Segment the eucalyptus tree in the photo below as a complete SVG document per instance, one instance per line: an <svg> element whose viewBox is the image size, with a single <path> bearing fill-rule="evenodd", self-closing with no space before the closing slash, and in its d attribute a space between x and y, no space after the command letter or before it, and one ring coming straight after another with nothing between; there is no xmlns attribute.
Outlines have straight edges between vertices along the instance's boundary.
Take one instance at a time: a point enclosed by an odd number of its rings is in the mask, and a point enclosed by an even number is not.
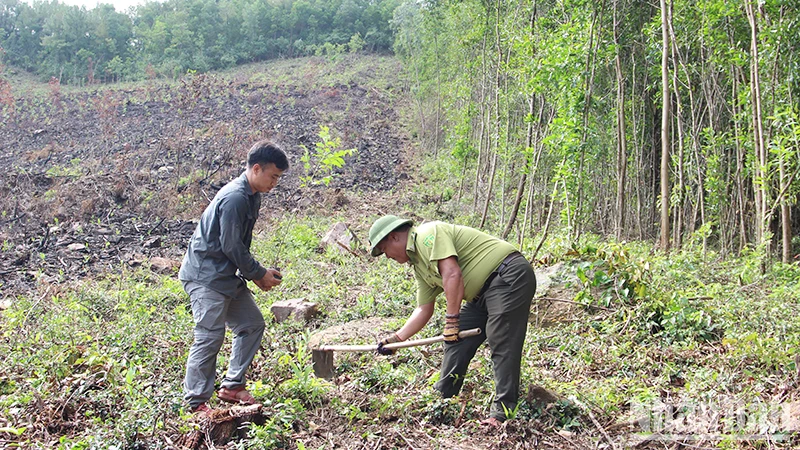
<svg viewBox="0 0 800 450"><path fill-rule="evenodd" d="M786 260L792 254L792 213L797 211L798 172L797 131L798 6L781 0L735 3L722 0L674 0L654 5L623 0L589 1L509 0L496 2L443 0L422 2L406 1L397 12L408 20L397 20L397 52L411 71L427 146L447 148L460 174L458 201L470 201L482 220L502 222L504 237L517 228L521 243L534 222L546 231L555 220L577 242L583 229L617 236L657 239L662 249L701 242L704 251L711 242L723 252L739 251L749 244L765 250L778 243ZM515 225L518 210L525 208L522 227ZM473 196L462 199L472 182ZM771 235L780 228L780 242ZM444 140L432 138L441 131ZM494 172L501 182L492 183Z"/></svg>

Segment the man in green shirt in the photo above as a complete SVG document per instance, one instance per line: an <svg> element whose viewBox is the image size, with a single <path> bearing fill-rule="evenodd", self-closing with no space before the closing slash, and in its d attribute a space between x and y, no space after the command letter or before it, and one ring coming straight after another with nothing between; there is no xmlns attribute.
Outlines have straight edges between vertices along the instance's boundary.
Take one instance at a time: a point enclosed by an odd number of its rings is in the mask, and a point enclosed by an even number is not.
<svg viewBox="0 0 800 450"><path fill-rule="evenodd" d="M496 394L489 417L483 422L494 427L506 420L506 411L515 410L518 401L522 352L531 304L536 288L536 278L530 263L510 244L473 228L439 222L430 222L414 227L411 220L388 215L377 220L370 229L369 236L372 256L385 255L399 263L408 263L413 267L417 285L417 306L402 328L379 341L378 351L382 354L392 354L382 345L406 340L422 329L433 315L436 296L444 292L446 300L445 328L443 332L445 343L440 378L435 387L445 399L454 396L460 392L469 363L482 343L488 340L493 364ZM479 336L458 339L459 330L477 328L484 330Z"/></svg>

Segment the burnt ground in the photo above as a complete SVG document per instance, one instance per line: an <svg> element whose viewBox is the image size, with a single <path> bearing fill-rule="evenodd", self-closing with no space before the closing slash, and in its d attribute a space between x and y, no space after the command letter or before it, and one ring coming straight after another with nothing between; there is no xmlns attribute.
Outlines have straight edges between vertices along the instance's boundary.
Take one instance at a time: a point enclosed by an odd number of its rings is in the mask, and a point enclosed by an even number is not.
<svg viewBox="0 0 800 450"><path fill-rule="evenodd" d="M339 202L343 199L330 196L331 189L372 192L390 189L407 176L401 171L407 139L399 127L394 102L402 93L396 62L386 71L386 63L367 58L330 61L311 58L221 75L190 75L174 83L144 83L135 86L70 89L53 84L38 88L39 94L19 95L14 104L4 106L0 139L0 244L0 284L5 295L29 290L37 281L55 282L90 276L127 264L135 266L156 256L179 261L201 211L219 188L242 171L247 150L258 139L269 138L280 144L288 153L293 168L263 202L270 211L307 206L313 197ZM321 125L329 126L333 136L341 139L342 148L358 149L327 188L301 187L303 145L313 151Z"/></svg>

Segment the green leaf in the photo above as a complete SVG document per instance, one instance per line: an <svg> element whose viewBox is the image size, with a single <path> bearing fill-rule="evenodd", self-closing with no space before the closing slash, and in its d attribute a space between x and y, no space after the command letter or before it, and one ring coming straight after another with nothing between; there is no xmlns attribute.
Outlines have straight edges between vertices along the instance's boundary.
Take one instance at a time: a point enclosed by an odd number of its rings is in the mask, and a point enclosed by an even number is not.
<svg viewBox="0 0 800 450"><path fill-rule="evenodd" d="M0 433L6 433L11 434L16 436L20 436L21 435L26 431L27 427L13 428L15 427L0 427Z"/></svg>

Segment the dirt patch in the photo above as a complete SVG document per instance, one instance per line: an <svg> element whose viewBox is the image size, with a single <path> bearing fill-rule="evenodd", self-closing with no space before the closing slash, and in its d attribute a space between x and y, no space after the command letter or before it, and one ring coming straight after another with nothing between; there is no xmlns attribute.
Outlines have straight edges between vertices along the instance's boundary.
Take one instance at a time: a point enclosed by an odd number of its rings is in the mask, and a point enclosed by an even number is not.
<svg viewBox="0 0 800 450"><path fill-rule="evenodd" d="M374 344L377 338L383 334L391 331L387 325L393 320L380 317L374 317L350 322L327 328L316 333L309 338L309 347L313 349L323 345L341 344L348 345Z"/></svg>
<svg viewBox="0 0 800 450"><path fill-rule="evenodd" d="M540 327L547 327L571 320L578 320L587 316L584 306L578 304L573 301L578 291L575 286L576 280L574 269L563 263L559 263L551 266L536 268L537 282L537 290L532 308L530 321Z"/></svg>

